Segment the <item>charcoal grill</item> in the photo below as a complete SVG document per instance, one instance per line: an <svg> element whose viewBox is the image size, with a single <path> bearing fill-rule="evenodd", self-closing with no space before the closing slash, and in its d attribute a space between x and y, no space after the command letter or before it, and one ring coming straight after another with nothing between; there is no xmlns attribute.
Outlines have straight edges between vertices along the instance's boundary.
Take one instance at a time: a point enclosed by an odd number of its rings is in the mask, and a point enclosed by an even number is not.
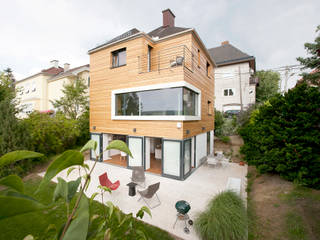
<svg viewBox="0 0 320 240"><path fill-rule="evenodd" d="M191 208L189 203L183 200L179 200L175 205L175 207L177 211L177 217L175 222L173 226L174 229L178 220L183 221L184 221L185 225L184 230L184 232L188 234L190 231L188 227L188 225L193 225L193 221L190 218L188 214Z"/></svg>

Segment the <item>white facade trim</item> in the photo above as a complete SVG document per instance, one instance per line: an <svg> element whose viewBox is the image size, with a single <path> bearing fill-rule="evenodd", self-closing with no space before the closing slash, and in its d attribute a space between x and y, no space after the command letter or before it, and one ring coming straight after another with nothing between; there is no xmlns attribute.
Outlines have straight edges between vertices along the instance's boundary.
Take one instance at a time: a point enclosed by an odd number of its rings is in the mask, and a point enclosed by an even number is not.
<svg viewBox="0 0 320 240"><path fill-rule="evenodd" d="M188 121L201 120L201 90L200 90L194 86L184 81L178 81L180 82L175 82L160 84L156 84L138 87L129 88L113 90L111 94L111 119L114 120L159 120L166 121L164 120L181 121ZM198 94L198 110L197 108L198 115L196 116L184 116L180 115L176 116L140 116L116 116L115 111L115 105L116 101L115 96L117 94L133 92L151 90L171 88L175 88L173 87L186 87L192 90Z"/></svg>

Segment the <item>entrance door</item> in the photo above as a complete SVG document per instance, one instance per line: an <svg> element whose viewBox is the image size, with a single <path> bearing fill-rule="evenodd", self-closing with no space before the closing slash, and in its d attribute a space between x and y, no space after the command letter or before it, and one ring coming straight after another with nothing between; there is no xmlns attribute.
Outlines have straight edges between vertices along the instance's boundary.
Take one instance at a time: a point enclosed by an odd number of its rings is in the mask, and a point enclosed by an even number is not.
<svg viewBox="0 0 320 240"><path fill-rule="evenodd" d="M141 166L143 166L143 137L129 136L128 139L128 146L133 156L133 158L129 156L128 159L128 167Z"/></svg>

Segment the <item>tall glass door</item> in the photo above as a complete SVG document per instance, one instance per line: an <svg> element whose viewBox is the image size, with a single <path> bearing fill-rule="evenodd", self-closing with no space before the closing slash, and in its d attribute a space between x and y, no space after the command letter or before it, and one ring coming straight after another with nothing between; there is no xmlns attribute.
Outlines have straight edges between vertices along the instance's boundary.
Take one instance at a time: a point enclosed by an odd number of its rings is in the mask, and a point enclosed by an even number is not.
<svg viewBox="0 0 320 240"><path fill-rule="evenodd" d="M184 144L183 152L184 160L184 176L186 176L189 172L190 174L191 168L191 158L192 160L191 153L191 139L187 139L189 140L184 140L183 144Z"/></svg>
<svg viewBox="0 0 320 240"><path fill-rule="evenodd" d="M128 167L141 166L143 166L143 137L129 136L128 139L128 146L132 154L133 158L129 156L128 159Z"/></svg>

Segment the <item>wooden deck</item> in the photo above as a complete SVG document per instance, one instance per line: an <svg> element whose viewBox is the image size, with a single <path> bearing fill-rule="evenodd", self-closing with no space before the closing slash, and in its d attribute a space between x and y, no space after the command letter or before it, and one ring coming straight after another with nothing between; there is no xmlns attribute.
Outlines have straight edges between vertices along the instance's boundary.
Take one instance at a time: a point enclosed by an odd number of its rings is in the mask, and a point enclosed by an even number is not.
<svg viewBox="0 0 320 240"><path fill-rule="evenodd" d="M145 171L150 172L157 174L161 174L162 173L161 160L159 159L155 159L155 158L154 154L151 154L150 159L150 168L147 170ZM120 155L120 154L110 157L112 158L108 160L104 160L104 162L112 164L117 165L124 167L127 167L127 161L125 158L121 158Z"/></svg>

